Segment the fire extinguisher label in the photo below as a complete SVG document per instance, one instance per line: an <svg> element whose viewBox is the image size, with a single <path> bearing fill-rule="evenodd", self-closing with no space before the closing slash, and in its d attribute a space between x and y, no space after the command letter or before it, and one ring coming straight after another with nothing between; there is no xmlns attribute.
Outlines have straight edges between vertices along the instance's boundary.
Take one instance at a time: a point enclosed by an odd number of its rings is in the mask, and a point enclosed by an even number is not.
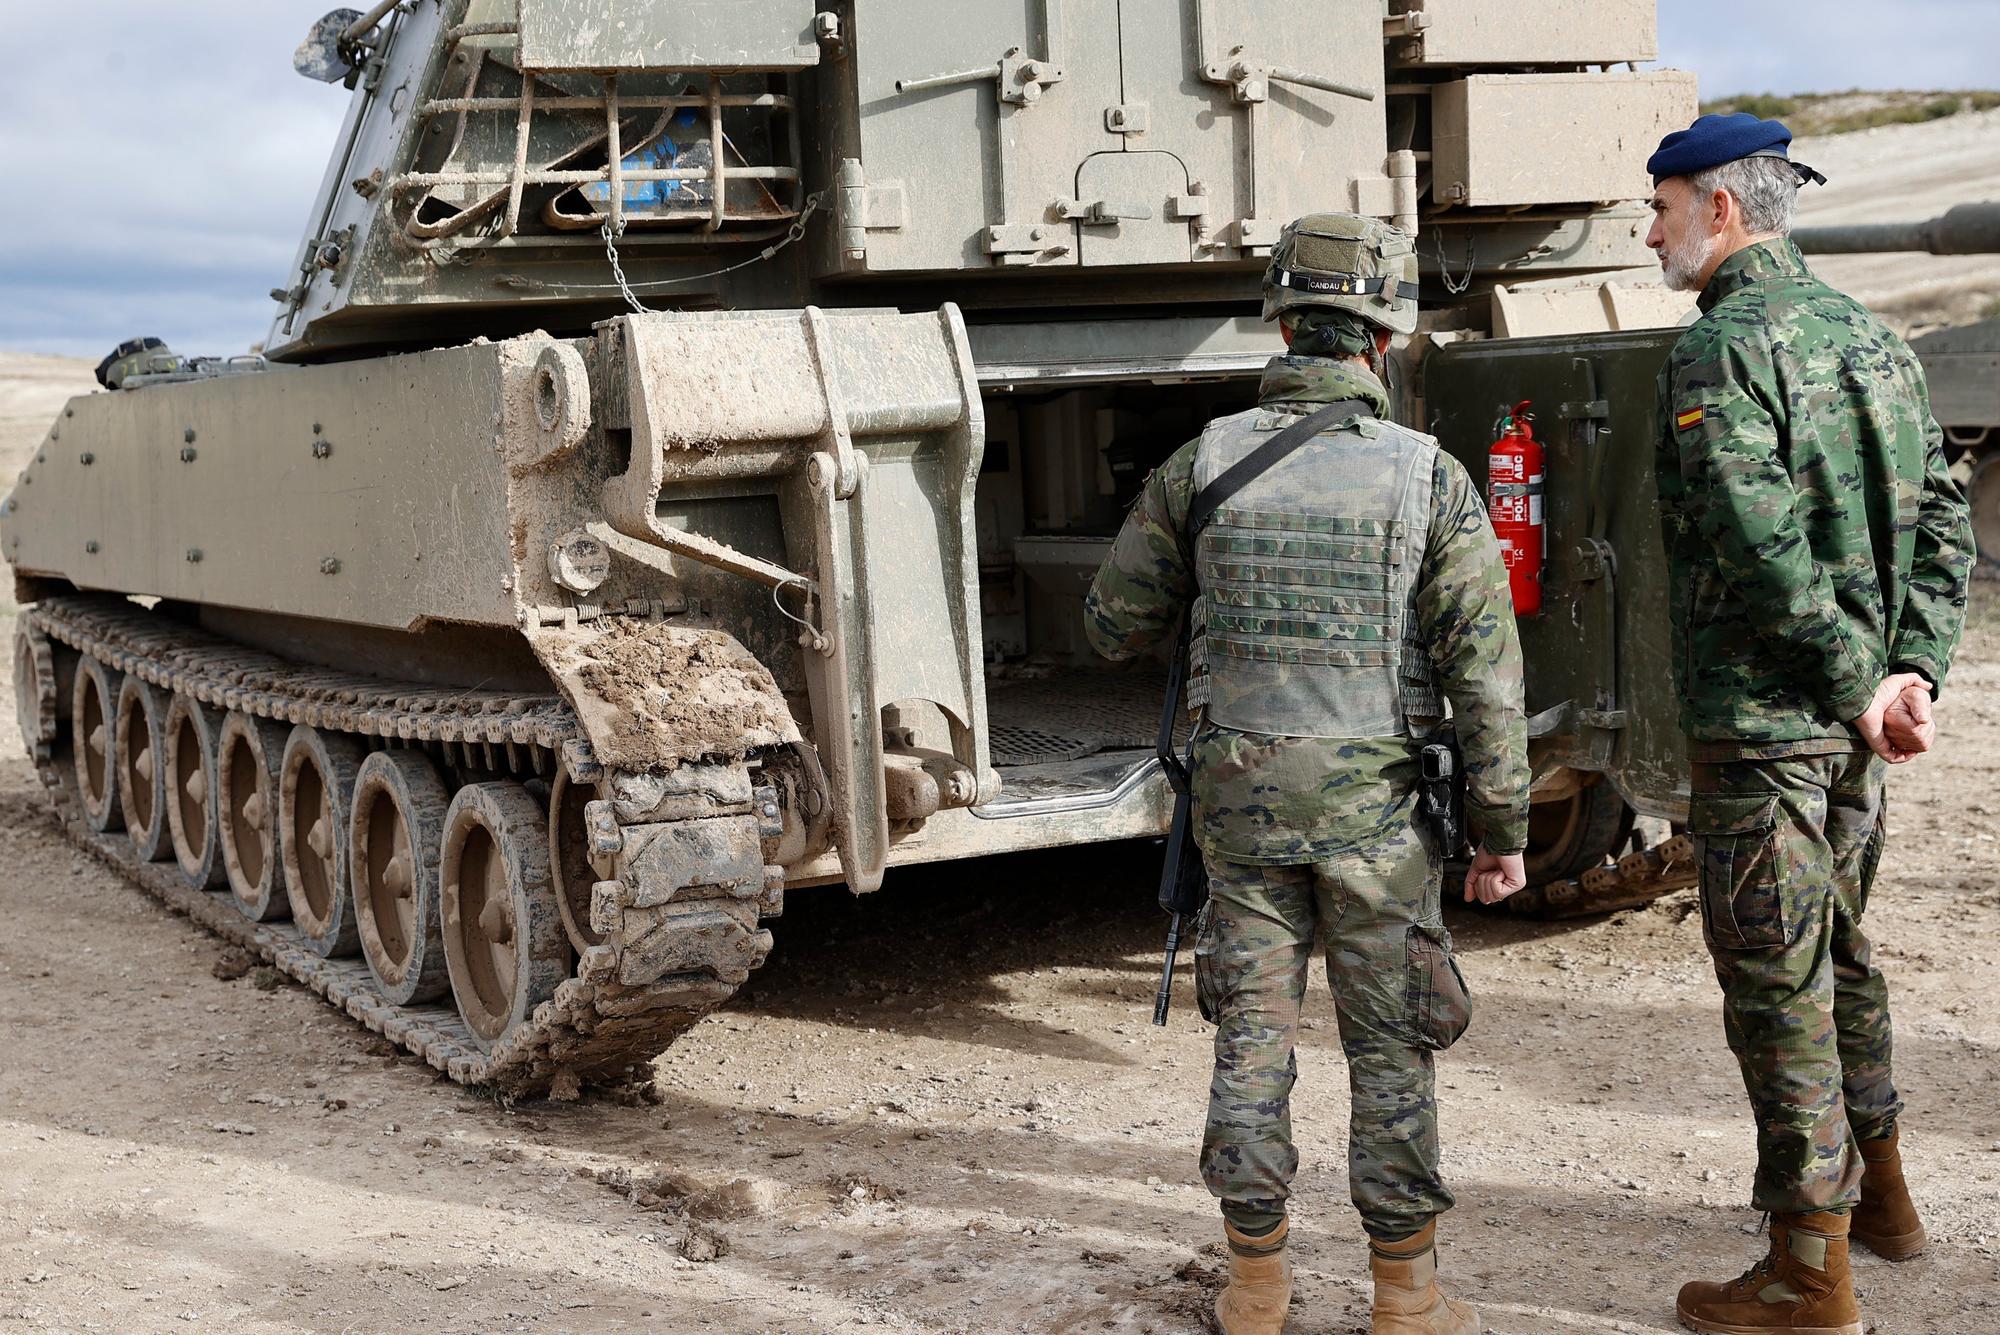
<svg viewBox="0 0 2000 1335"><path fill-rule="evenodd" d="M1535 526L1543 525L1543 496L1539 493L1531 493L1529 497L1528 524Z"/></svg>

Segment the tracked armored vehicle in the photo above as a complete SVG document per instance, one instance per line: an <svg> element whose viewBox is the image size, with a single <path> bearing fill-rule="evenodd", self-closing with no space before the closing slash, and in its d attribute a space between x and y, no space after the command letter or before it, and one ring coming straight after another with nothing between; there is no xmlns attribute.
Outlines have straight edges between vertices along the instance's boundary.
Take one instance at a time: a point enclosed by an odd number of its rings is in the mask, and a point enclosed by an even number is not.
<svg viewBox="0 0 2000 1335"><path fill-rule="evenodd" d="M1979 558L1987 566L2000 567L2000 317L1934 330L1910 340L1927 376L1933 416L1942 429L1948 458L1962 476L1971 508ZM1806 254L1914 252L1938 255L2000 254L2000 203L1962 204L1937 217L1919 222L1820 226L1799 229L1795 239Z"/></svg>
<svg viewBox="0 0 2000 1335"><path fill-rule="evenodd" d="M627 1079L759 966L786 893L824 883L871 891L891 867L1161 833L1171 801L1150 748L1165 670L1107 671L1084 647L1080 599L1144 473L1213 416L1248 404L1275 338L1257 319L1260 271L1285 219L1326 207L1389 216L1417 235L1429 314L1397 358L1404 413L1475 465L1503 407L1533 397L1551 452L1547 607L1528 620L1542 903L1606 907L1673 883L1657 849L1616 862L1635 811L1673 817L1685 802L1666 676L1649 487L1651 376L1685 304L1651 283L1643 156L1696 108L1690 75L1612 67L1655 56L1651 4L1459 0L1327 5L1310 25L1284 0L952 0L403 0L322 20L296 62L354 97L260 359L194 361L140 346L107 391L68 404L0 513L22 605L15 661L21 727L73 838L455 1078L526 1095Z"/></svg>

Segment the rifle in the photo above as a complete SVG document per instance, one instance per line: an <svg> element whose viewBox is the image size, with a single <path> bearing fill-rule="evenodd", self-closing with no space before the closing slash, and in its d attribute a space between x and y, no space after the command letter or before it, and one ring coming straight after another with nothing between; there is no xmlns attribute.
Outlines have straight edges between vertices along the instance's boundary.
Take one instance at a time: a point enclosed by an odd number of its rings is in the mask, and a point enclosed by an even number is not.
<svg viewBox="0 0 2000 1335"><path fill-rule="evenodd" d="M1182 709L1189 666L1188 635L1184 632L1180 649L1173 662L1156 741L1156 753L1167 778L1176 795L1159 886L1158 903L1170 916L1162 975L1155 1001L1153 1024L1165 1027L1170 1003L1172 980L1184 924L1198 914L1209 896L1207 874L1191 827L1191 788L1188 761L1173 752L1173 731Z"/></svg>
<svg viewBox="0 0 2000 1335"><path fill-rule="evenodd" d="M1184 620L1180 651L1172 666L1155 751L1176 797L1157 900L1170 917L1162 977L1156 997L1153 1024L1166 1025L1174 969L1184 924L1199 913L1208 900L1208 878L1191 826L1190 762L1173 753L1173 729L1182 708L1189 670L1192 609ZM1182 541L1183 555L1191 559L1197 537L1226 500L1318 435L1341 421L1373 411L1363 400L1343 400L1323 406L1281 430L1197 491L1190 500Z"/></svg>

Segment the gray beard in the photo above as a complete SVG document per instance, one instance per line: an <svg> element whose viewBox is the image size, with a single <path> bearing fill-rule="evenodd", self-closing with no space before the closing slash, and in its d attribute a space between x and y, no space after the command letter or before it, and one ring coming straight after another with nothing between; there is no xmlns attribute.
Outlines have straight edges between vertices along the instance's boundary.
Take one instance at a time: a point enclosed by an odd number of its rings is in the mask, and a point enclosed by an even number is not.
<svg viewBox="0 0 2000 1335"><path fill-rule="evenodd" d="M1718 239L1713 236L1690 231L1679 245L1671 247L1666 251L1663 272L1664 281L1670 289L1678 291L1697 291L1702 285L1701 276L1713 255Z"/></svg>

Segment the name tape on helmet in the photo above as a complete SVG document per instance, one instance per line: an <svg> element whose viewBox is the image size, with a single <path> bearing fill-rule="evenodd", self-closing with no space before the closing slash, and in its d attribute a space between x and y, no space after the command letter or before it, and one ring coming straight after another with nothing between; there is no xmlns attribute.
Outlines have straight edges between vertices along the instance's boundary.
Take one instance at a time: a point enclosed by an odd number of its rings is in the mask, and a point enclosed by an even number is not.
<svg viewBox="0 0 2000 1335"><path fill-rule="evenodd" d="M1322 295L1366 295L1380 293L1403 299L1415 300L1421 291L1417 284L1396 280L1392 292L1389 287L1391 280L1386 277L1362 278L1352 275L1332 275L1312 274L1281 268L1274 271L1275 286Z"/></svg>

